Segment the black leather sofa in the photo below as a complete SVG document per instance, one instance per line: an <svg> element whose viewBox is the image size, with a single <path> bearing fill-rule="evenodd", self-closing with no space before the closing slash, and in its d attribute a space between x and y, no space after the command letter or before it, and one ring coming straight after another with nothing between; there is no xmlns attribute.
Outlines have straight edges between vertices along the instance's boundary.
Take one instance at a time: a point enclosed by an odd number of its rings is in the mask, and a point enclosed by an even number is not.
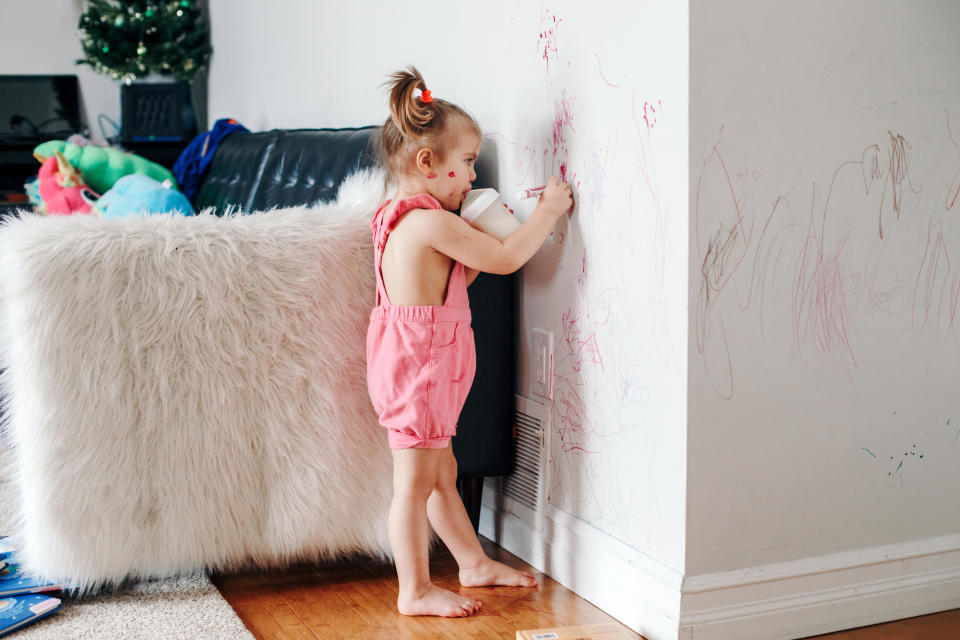
<svg viewBox="0 0 960 640"><path fill-rule="evenodd" d="M256 133L236 132L225 138L217 149L194 202L197 211L212 206L220 213L233 206L245 212L307 204L335 199L340 183L351 173L376 163L376 145L379 126L357 128L278 130ZM515 277L481 274L469 288L477 353L477 370L473 386L465 404L453 445L459 473L458 487L475 529L478 525L483 477L511 474L514 462L514 365ZM479 165L475 187L489 186L489 178L484 165Z"/></svg>

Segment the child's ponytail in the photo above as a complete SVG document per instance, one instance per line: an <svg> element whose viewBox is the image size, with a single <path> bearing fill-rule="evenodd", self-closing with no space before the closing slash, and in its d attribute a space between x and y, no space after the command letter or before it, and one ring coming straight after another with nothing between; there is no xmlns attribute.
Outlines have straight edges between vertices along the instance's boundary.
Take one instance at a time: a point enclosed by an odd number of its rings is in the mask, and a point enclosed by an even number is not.
<svg viewBox="0 0 960 640"><path fill-rule="evenodd" d="M413 65L404 70L393 73L385 84L390 87L389 107L391 114L382 127L380 138L381 163L388 168L388 179L411 170L410 163L418 148L425 146L431 147L442 159L447 151L445 135L452 124L461 122L480 136L482 131L476 121L460 107L445 100L432 97L421 74Z"/></svg>
<svg viewBox="0 0 960 640"><path fill-rule="evenodd" d="M428 90L421 74L413 65L406 70L396 72L391 75L390 109L392 122L403 135L408 138L420 138L435 116L429 102L420 101L414 93L419 89L421 93Z"/></svg>

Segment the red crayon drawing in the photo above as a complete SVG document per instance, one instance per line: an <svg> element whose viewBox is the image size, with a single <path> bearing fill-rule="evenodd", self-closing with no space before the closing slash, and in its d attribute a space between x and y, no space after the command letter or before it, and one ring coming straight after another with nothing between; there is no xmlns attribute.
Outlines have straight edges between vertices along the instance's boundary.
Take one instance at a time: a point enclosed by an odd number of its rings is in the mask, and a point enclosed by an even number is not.
<svg viewBox="0 0 960 640"><path fill-rule="evenodd" d="M551 14L550 10L546 10L541 17L541 24L537 47L538 53L547 65L548 72L551 59L555 59L558 55L557 38L557 28L562 20L558 20L556 16Z"/></svg>
<svg viewBox="0 0 960 640"><path fill-rule="evenodd" d="M608 315L601 323L590 319L587 270L587 255L584 249L581 268L577 281L578 297L575 307L569 308L561 316L561 338L555 363L558 371L555 381L554 405L556 413L556 427L560 440L561 449L565 453L598 453L585 447L587 436L600 434L600 426L591 417L597 413L590 410L584 398L585 379L583 369L585 365L597 366L603 372L604 362L597 336L597 328L608 321Z"/></svg>
<svg viewBox="0 0 960 640"><path fill-rule="evenodd" d="M601 66L599 54L595 52L595 57L597 61L598 69L601 78L608 86L619 89L620 85L610 82L604 74Z"/></svg>
<svg viewBox="0 0 960 640"><path fill-rule="evenodd" d="M824 356L842 367L852 385L858 362L855 346L856 331L854 309L882 307L904 280L896 276L898 252L884 250L894 232L901 238L900 219L915 208L920 190L911 183L909 157L911 146L903 136L888 130L888 148L885 154L880 144L867 145L856 159L839 162L825 188L813 182L805 225L796 224L786 195L774 193L763 199L775 198L766 215L757 215L769 205L751 206L751 186L763 174L747 166L731 171L721 151L724 127L703 163L695 194L693 224L701 266L701 282L696 311L696 342L703 359L708 380L724 399L733 397L735 369L728 342L729 313L746 312L759 291L760 339L764 340L764 292L777 286L792 292L788 308L796 358L805 365L813 354ZM915 279L912 328L930 327L940 336L952 335L960 308L960 271L951 261L941 225L932 224ZM780 261L794 260L791 280L767 283L769 273L776 275ZM851 247L858 248L872 235L873 243L862 258L863 269L851 268Z"/></svg>
<svg viewBox="0 0 960 640"><path fill-rule="evenodd" d="M945 337L954 335L960 297L960 268L955 268L951 262L941 223L937 223L936 238L933 237L934 222L932 218L928 224L927 241L917 273L913 301L913 328L924 328L929 324L931 312L935 315L937 325L936 334Z"/></svg>

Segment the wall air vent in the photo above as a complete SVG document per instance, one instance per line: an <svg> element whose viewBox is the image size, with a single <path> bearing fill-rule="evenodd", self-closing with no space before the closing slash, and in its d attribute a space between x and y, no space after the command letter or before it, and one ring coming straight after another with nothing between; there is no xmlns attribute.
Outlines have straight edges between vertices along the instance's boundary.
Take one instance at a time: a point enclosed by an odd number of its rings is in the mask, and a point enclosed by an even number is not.
<svg viewBox="0 0 960 640"><path fill-rule="evenodd" d="M544 434L544 417L546 412L542 404L517 395L517 407L515 415L515 444L516 458L514 472L503 479L503 494L534 510L538 509L540 501L541 472L543 468Z"/></svg>

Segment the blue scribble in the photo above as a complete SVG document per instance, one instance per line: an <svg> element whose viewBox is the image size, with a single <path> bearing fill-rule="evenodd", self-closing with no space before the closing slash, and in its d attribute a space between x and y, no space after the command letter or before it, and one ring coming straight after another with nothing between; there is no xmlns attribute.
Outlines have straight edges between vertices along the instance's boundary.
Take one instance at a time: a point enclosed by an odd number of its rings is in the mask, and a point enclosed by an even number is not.
<svg viewBox="0 0 960 640"><path fill-rule="evenodd" d="M878 456L875 454L869 449L865 447L862 447L862 449L866 451L872 456L875 458Z"/></svg>

